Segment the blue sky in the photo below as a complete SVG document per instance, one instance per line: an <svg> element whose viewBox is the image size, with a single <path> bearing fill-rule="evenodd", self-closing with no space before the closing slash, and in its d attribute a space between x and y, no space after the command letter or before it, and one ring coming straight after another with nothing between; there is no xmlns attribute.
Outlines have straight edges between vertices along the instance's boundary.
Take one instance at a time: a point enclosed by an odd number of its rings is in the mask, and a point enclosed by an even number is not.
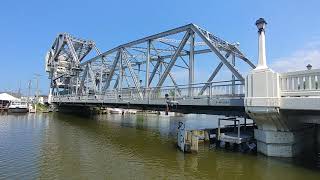
<svg viewBox="0 0 320 180"><path fill-rule="evenodd" d="M253 22L260 17L264 17L268 21L267 34L267 60L269 65L276 70L282 71L288 70L304 69L307 62L312 64L316 67L320 67L320 23L318 19L320 15L320 1L313 0L303 1L295 0L241 1L232 0L228 1L219 1L209 0L197 1L185 0L181 1L165 0L153 1L149 0L123 1L107 1L85 0L69 1L57 0L53 1L39 0L19 1L14 0L1 2L0 11L0 66L1 70L0 91L7 90L17 90L21 81L21 87L26 90L28 80L34 80L34 73L42 74L40 87L43 94L47 93L48 83L44 69L44 56L58 33L63 32L69 32L75 36L94 40L99 48L104 51L120 44L172 28L184 25L192 22L208 30L218 36L230 42L240 42L240 47L250 59L257 62L257 30Z"/></svg>

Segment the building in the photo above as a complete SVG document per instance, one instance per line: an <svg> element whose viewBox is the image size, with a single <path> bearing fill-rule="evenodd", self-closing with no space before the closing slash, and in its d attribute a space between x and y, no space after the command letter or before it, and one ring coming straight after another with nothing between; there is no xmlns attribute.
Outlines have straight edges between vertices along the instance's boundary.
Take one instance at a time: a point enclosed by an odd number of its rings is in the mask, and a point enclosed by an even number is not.
<svg viewBox="0 0 320 180"><path fill-rule="evenodd" d="M13 96L7 93L1 93L0 96L0 109L3 109L8 108L8 107L10 103L10 102L15 101L20 101L20 99Z"/></svg>

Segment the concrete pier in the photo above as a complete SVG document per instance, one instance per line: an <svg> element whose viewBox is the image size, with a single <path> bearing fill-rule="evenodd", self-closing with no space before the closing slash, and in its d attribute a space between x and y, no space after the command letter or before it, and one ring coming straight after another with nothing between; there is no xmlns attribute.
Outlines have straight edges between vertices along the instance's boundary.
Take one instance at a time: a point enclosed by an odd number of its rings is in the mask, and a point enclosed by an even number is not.
<svg viewBox="0 0 320 180"><path fill-rule="evenodd" d="M184 122L179 122L178 126L177 143L178 148L182 151L187 153L194 152L198 152L199 147L199 143L202 142L209 141L210 139L209 130L207 129L190 129L186 128L186 126Z"/></svg>
<svg viewBox="0 0 320 180"><path fill-rule="evenodd" d="M305 149L312 146L313 140L314 129L312 128L306 128L308 129L303 129L295 131L272 131L256 129L254 134L257 141L258 151L264 154L269 156L284 157L293 157L299 154Z"/></svg>
<svg viewBox="0 0 320 180"><path fill-rule="evenodd" d="M190 152L198 152L199 137L200 131L198 130L185 130L184 127L181 129L178 128L178 140L177 144L179 148L181 151L189 153Z"/></svg>

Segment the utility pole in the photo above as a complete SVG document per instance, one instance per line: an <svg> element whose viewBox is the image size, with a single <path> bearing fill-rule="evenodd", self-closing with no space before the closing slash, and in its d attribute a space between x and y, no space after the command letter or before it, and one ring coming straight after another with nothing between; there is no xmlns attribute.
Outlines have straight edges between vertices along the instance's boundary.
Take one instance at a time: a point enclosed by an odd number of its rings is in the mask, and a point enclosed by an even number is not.
<svg viewBox="0 0 320 180"><path fill-rule="evenodd" d="M29 80L28 84L28 88L27 101L28 107L29 105L30 98L31 88L31 80Z"/></svg>
<svg viewBox="0 0 320 180"><path fill-rule="evenodd" d="M35 103L36 101L35 106L35 112L37 112L37 106L39 95L39 77L42 75L38 74L34 73L36 74L34 74L36 78L36 96Z"/></svg>

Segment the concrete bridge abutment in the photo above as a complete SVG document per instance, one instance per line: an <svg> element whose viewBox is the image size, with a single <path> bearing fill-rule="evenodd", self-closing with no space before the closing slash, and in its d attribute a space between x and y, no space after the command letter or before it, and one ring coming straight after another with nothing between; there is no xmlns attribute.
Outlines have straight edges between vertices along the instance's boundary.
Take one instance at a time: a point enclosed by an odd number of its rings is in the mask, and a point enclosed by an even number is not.
<svg viewBox="0 0 320 180"><path fill-rule="evenodd" d="M256 129L254 133L255 133L255 137L257 141L258 150L259 152L268 156L281 157L293 157L301 153L305 149L312 146L311 141L310 141L312 137L313 133L312 134L312 129L306 129L295 131L271 131Z"/></svg>
<svg viewBox="0 0 320 180"><path fill-rule="evenodd" d="M294 157L298 155L306 150L311 148L314 144L315 126L303 124L298 118L292 117L289 116L280 111L271 112L269 108L269 111L264 113L253 111L247 112L256 123L258 128L254 130L254 136L257 142L257 151L267 156L280 157Z"/></svg>

